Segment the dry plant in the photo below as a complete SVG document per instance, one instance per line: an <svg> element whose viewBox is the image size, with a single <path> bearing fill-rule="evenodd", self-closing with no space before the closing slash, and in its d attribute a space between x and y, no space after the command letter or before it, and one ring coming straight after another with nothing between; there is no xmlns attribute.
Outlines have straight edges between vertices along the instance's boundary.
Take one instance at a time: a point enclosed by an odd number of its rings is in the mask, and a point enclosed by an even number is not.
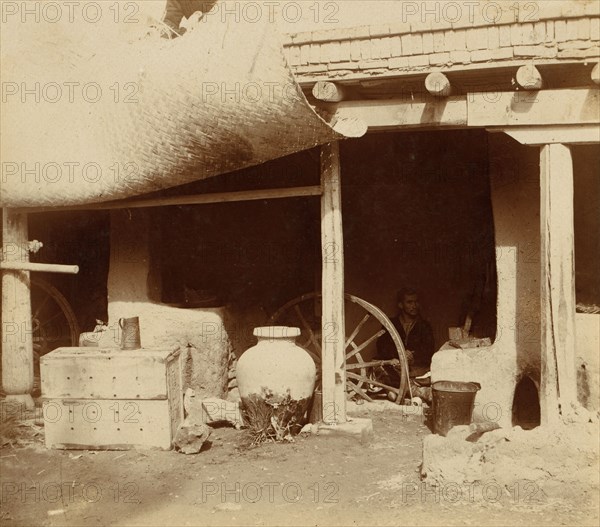
<svg viewBox="0 0 600 527"><path fill-rule="evenodd" d="M297 400L292 399L289 391L283 396L275 394L267 388L263 387L261 394L255 394L242 399L242 405L244 420L248 425L246 433L248 446L252 447L268 441L293 441L293 436L297 434L302 427L303 421L307 406L307 399Z"/></svg>

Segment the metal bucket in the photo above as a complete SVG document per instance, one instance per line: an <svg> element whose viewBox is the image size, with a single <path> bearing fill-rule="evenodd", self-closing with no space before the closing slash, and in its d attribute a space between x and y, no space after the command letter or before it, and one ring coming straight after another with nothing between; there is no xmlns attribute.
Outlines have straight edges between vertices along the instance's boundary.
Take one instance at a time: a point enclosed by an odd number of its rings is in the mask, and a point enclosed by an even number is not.
<svg viewBox="0 0 600 527"><path fill-rule="evenodd" d="M479 383L471 382L445 381L437 381L432 384L432 402L433 424L433 432L440 435L445 436L452 427L458 425L469 425L471 421L475 397L477 392L481 387Z"/></svg>

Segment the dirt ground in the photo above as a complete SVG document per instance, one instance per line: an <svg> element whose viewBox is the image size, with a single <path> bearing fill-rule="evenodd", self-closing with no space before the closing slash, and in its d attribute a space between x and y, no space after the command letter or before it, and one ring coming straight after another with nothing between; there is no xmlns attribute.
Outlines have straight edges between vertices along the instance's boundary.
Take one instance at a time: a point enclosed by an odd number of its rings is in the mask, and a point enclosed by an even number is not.
<svg viewBox="0 0 600 527"><path fill-rule="evenodd" d="M210 446L197 456L161 451L49 451L44 448L40 432L28 446L6 446L0 450L2 490L0 519L3 526L173 526L238 525L309 526L340 525L599 525L598 488L582 488L580 492L567 491L564 498L549 498L535 482L519 481L505 489L491 481L460 488L457 484L435 489L420 479L422 438L430 433L421 416L403 415L397 410L375 411L364 405L353 408L353 415L373 418L374 441L366 446L351 438L312 435L300 436L292 443L267 443L249 450L242 447L242 432L226 427L213 429Z"/></svg>

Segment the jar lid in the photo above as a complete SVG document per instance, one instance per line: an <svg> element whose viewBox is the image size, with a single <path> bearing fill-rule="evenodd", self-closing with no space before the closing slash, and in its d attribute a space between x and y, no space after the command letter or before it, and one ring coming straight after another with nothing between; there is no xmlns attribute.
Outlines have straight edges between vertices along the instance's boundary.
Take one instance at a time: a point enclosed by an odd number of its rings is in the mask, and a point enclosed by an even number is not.
<svg viewBox="0 0 600 527"><path fill-rule="evenodd" d="M263 327L258 327L253 330L253 335L257 337L270 338L293 338L298 337L301 333L300 329L296 327L280 326L267 326Z"/></svg>

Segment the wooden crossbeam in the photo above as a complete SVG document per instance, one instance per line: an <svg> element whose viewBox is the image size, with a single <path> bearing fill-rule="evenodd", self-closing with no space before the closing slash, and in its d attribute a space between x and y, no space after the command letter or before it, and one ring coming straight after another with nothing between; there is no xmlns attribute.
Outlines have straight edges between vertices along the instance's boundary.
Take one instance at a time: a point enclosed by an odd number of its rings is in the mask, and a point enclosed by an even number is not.
<svg viewBox="0 0 600 527"><path fill-rule="evenodd" d="M248 201L290 198L299 197L319 196L323 193L320 185L311 186L273 189L200 194L158 198L127 200L62 207L44 207L19 209L19 211L31 213L65 211L88 210L108 210L123 209L146 208L168 206L198 205L205 204Z"/></svg>

